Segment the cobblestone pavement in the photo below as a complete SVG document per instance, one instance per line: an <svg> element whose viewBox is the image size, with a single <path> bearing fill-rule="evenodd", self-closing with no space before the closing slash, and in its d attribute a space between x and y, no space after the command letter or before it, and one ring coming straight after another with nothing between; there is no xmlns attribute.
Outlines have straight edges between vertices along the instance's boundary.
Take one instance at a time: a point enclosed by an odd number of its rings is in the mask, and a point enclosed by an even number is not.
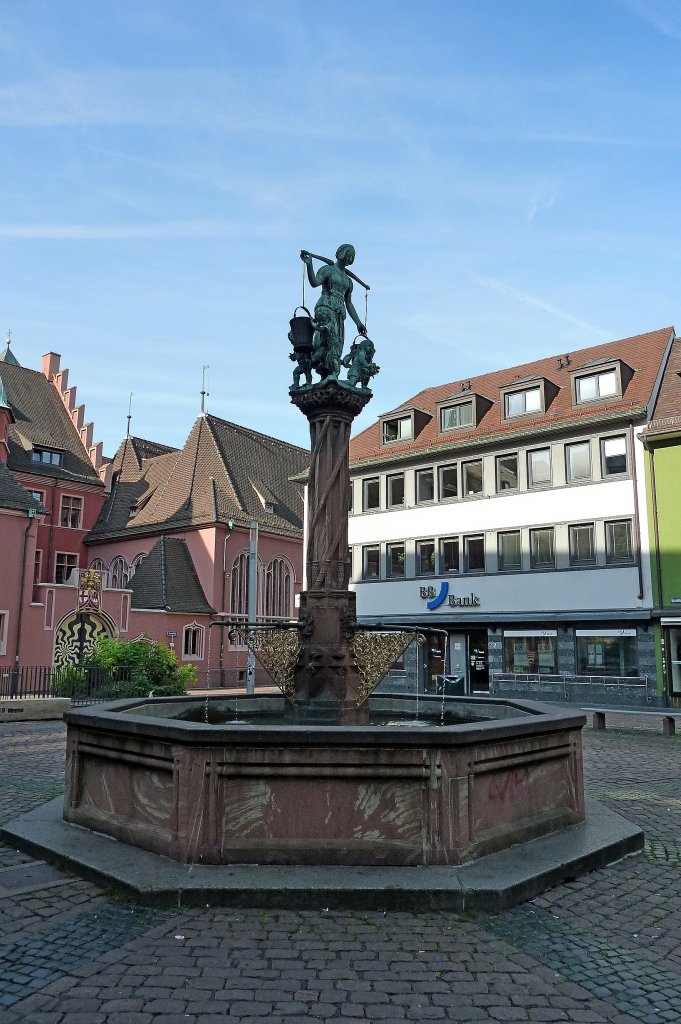
<svg viewBox="0 0 681 1024"><path fill-rule="evenodd" d="M502 915L441 913L273 912L214 909L177 911L145 909L0 845L0 1024L212 1024L230 1019L243 1024L309 1024L313 1021L565 1021L577 1024L658 1024L681 1021L681 737L667 738L649 730L613 728L597 733L584 731L586 791L647 829L646 853L562 886ZM6 821L60 792L66 728L60 723L0 725L0 820Z"/></svg>

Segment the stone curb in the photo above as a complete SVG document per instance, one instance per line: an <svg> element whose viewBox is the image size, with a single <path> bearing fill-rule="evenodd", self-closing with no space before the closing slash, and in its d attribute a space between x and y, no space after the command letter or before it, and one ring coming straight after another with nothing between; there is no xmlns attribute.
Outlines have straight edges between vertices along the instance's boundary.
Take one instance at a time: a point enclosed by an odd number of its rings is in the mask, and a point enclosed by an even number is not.
<svg viewBox="0 0 681 1024"><path fill-rule="evenodd" d="M466 865L447 867L369 867L238 865L185 865L63 821L63 800L60 796L0 828L0 838L16 848L104 885L118 889L145 904L181 906L228 906L233 908L401 910L480 910L498 912L532 898L551 887L643 850L644 831L602 804L588 799L586 822L485 857Z"/></svg>

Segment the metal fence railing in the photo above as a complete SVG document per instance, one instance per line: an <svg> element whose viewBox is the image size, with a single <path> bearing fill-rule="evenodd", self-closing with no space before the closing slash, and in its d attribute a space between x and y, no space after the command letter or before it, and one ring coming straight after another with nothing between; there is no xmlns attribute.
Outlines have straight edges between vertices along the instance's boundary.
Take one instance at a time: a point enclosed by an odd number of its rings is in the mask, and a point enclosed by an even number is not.
<svg viewBox="0 0 681 1024"><path fill-rule="evenodd" d="M120 695L116 690L131 681L131 670L127 668L108 669L97 666L70 667L62 668L51 666L14 666L0 668L0 699L32 699L52 697L68 697L75 704L88 704L113 699Z"/></svg>

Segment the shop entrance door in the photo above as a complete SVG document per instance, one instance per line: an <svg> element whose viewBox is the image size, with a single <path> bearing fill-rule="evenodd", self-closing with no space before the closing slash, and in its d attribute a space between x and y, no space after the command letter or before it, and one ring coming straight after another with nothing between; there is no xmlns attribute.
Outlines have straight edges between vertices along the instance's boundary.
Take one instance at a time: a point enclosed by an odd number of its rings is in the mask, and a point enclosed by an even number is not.
<svg viewBox="0 0 681 1024"><path fill-rule="evenodd" d="M456 677L462 677L465 681L465 690L469 693L468 680L467 639L465 634L452 634L449 635L449 675Z"/></svg>
<svg viewBox="0 0 681 1024"><path fill-rule="evenodd" d="M470 680L470 692L489 692L488 640L487 629L483 630L471 630L468 637L469 648Z"/></svg>

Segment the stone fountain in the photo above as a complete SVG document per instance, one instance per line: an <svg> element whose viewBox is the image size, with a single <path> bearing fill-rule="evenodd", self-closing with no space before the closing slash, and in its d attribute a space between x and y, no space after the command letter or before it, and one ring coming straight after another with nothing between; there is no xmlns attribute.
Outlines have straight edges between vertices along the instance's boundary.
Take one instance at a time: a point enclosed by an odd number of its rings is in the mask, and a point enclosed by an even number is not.
<svg viewBox="0 0 681 1024"><path fill-rule="evenodd" d="M353 420L373 396L368 385L377 372L373 345L352 301L354 250L343 244L332 260L301 252L310 286L322 289L313 313L291 319L292 359L296 364L289 398L310 421L311 451L308 485L307 578L297 625L278 629L232 623L232 638L250 647L278 685L282 695L131 700L69 711L64 819L52 829L62 853L76 844L68 829L76 825L186 865L359 865L379 869L464 865L527 841L579 827L584 820L581 737L584 714L535 703L486 698L445 698L371 695L390 666L417 633L366 630L356 622L354 593L350 592L347 534L349 499L348 445ZM578 855L581 868L621 855L641 841L619 835L616 843L596 845L600 860ZM355 322L358 336L344 356L344 326L347 315ZM552 881L573 871L560 851ZM34 848L20 828L10 831L12 839ZM453 893L463 892L461 879L449 877Z"/></svg>

